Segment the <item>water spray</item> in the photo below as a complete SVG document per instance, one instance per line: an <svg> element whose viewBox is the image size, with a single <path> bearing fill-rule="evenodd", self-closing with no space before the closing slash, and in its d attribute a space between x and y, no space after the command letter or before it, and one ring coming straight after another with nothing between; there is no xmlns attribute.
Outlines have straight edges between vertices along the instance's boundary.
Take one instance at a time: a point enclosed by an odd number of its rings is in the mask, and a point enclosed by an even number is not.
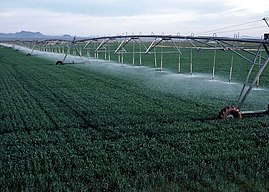
<svg viewBox="0 0 269 192"><path fill-rule="evenodd" d="M135 53L139 53L139 65L142 66L142 54L154 53L154 66L157 67L156 47L161 43L161 57L160 66L162 71L163 65L163 54L165 54L163 41L170 41L178 54L178 73L181 73L181 67L180 54L182 54L180 50L180 40L188 41L190 45L190 57L189 70L191 77L193 73L193 49L196 48L197 52L206 46L210 49L214 49L212 72L212 79L215 79L216 61L216 54L217 50L228 51L232 52L229 74L229 81L231 83L234 59L234 55L238 56L250 63L251 66L240 94L236 105L232 106L227 106L222 109L219 114L219 118L241 118L245 116L248 116L264 114L269 114L269 109L256 111L240 111L241 108L254 86L259 84L259 80L261 75L268 64L269 60L269 33L265 33L263 39L258 39L242 38L238 36L234 36L233 38L216 36L216 33L212 36L196 36L192 33L190 36L174 35L163 35L165 34L157 35L152 34L150 35L130 35L126 34L122 35L108 36L83 39L77 40L74 37L73 41L65 41L64 43L67 48L66 53L62 47L62 52L65 52L64 58L55 63L61 65L66 63L67 56L69 55L72 49L80 57L83 63L81 47L79 50L77 44L87 42L83 49L87 49L87 53L90 55L88 47L93 41L95 48L94 54L95 58L100 59L98 54L101 49L105 50L105 59L107 59L107 53L110 61L110 52L114 52L114 54L118 54L118 62L123 65L124 59L124 54L127 53L125 46L128 44L133 43L132 48L132 64L135 65ZM259 46L255 54L254 53L244 48L237 46L236 43L247 43L257 45ZM43 42L45 51L50 51L54 49L49 46L58 44L63 41L57 40L48 40ZM109 45L108 54L105 46L113 41L120 42L114 51ZM253 67L258 65L259 69L253 81L249 83L251 74L254 73ZM32 49L31 56L36 47L36 43L28 42ZM138 43L139 52L135 52L135 43ZM198 47L192 42L198 42L202 44L202 46ZM269 28L268 18L263 18L263 19ZM266 56L261 55L261 50L265 51ZM149 46L145 46L144 42L150 42ZM178 45L173 41L179 41L179 45ZM244 56L241 52L248 54L248 58L244 53ZM57 48L57 52L61 52L60 49ZM214 45L211 44L213 41Z"/></svg>

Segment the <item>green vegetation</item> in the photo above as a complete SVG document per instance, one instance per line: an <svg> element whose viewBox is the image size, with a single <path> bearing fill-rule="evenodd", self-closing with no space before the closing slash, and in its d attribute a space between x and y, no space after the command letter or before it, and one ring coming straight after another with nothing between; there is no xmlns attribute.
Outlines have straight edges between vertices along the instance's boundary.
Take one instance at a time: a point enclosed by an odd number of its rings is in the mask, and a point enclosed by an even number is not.
<svg viewBox="0 0 269 192"><path fill-rule="evenodd" d="M197 99L145 87L135 78L90 70L72 65L56 66L54 62L34 57L28 57L11 49L0 48L0 189L6 191L269 191L269 117L249 118L241 120L236 119L227 121L213 119L224 102L222 97L218 100L213 100L208 96Z"/></svg>

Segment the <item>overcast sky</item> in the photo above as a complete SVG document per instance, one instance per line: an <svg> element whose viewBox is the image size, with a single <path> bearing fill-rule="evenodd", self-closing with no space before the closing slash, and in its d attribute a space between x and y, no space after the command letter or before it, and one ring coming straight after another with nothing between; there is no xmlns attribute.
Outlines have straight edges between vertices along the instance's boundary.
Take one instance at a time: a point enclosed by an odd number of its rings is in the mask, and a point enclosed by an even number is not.
<svg viewBox="0 0 269 192"><path fill-rule="evenodd" d="M238 32L242 35L249 35L260 36L269 30L262 18L269 17L269 0L172 0L5 0L0 1L0 32L8 33L12 33L24 30L38 32L48 35L60 35L67 34L81 36L99 35L132 34L150 34L153 32L155 34L176 34L189 35L193 33L196 35L210 34L216 32L212 30L217 29L217 36L230 36ZM237 27L223 28L244 23L250 23Z"/></svg>

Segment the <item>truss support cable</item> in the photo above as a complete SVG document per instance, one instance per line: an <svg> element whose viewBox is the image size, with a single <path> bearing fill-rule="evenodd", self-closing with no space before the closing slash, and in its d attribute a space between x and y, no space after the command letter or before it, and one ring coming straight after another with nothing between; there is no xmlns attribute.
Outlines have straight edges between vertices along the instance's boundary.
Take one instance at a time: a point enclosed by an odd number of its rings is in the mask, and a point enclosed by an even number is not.
<svg viewBox="0 0 269 192"><path fill-rule="evenodd" d="M260 22L262 20L254 20L256 21L252 21L248 22L235 25L225 27L216 29L215 30L211 30L198 33L201 34L206 34L210 33L215 32L221 33L220 30L225 30L231 28L233 28L249 24ZM262 19L265 20L265 19L266 18Z"/></svg>
<svg viewBox="0 0 269 192"><path fill-rule="evenodd" d="M233 52L234 53L247 61L252 64L254 62L252 61L243 55L232 49L226 45L225 44L224 42L218 42L219 45L222 45L227 49Z"/></svg>
<svg viewBox="0 0 269 192"><path fill-rule="evenodd" d="M268 24L267 18L263 18L263 19L269 28L269 22Z"/></svg>
<svg viewBox="0 0 269 192"><path fill-rule="evenodd" d="M203 44L202 45L197 51L198 52L206 45L212 46L213 48L213 46L208 44L208 42L211 40L209 39L207 40L205 41L207 42L203 42L196 40L194 41L198 42Z"/></svg>
<svg viewBox="0 0 269 192"><path fill-rule="evenodd" d="M182 53L179 46L177 46L175 42L171 39L172 42L177 51L181 54L182 54Z"/></svg>
<svg viewBox="0 0 269 192"><path fill-rule="evenodd" d="M236 46L234 46L238 49L240 49L240 50L245 52L251 55L256 56L256 53L251 52L243 48ZM233 45L227 42L222 42L222 43L227 45L231 46ZM262 59L266 60L267 58L262 56ZM256 42L260 44L263 42Z"/></svg>
<svg viewBox="0 0 269 192"><path fill-rule="evenodd" d="M139 41L141 45L140 53L142 50L142 45L146 51L147 49L147 47L146 46L140 38L137 38Z"/></svg>
<svg viewBox="0 0 269 192"><path fill-rule="evenodd" d="M188 38L188 42L192 45L191 46L196 48L198 52L199 48L192 42L192 38L190 41Z"/></svg>
<svg viewBox="0 0 269 192"><path fill-rule="evenodd" d="M104 48L104 46L110 39L109 37L108 39L104 39L99 45L96 49L95 51L98 51L102 48Z"/></svg>
<svg viewBox="0 0 269 192"><path fill-rule="evenodd" d="M128 39L125 38L118 47L115 51L114 53L120 52L118 51L122 49L123 49L124 46L129 43L132 39L133 38L126 38Z"/></svg>
<svg viewBox="0 0 269 192"><path fill-rule="evenodd" d="M91 43L92 45L92 42L96 42L93 40L91 40L87 42L83 49L88 49L88 47ZM89 49L90 49L90 48L89 47Z"/></svg>
<svg viewBox="0 0 269 192"><path fill-rule="evenodd" d="M146 48L145 54L147 54L154 48L164 40L162 39L155 38L147 49Z"/></svg>

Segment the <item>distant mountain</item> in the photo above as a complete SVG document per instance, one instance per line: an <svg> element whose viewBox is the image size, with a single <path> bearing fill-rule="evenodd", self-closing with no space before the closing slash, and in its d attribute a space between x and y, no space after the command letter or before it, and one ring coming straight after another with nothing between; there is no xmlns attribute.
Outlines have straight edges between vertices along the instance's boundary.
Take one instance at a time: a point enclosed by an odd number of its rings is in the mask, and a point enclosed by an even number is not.
<svg viewBox="0 0 269 192"><path fill-rule="evenodd" d="M22 32L10 33L0 33L0 40L37 40L54 39L60 39L69 40L73 39L73 37L69 35L57 36L43 35L43 34L39 32L21 31Z"/></svg>
<svg viewBox="0 0 269 192"><path fill-rule="evenodd" d="M20 38L44 38L45 36L39 32L35 32L21 31L22 32L18 32L14 34L15 37Z"/></svg>

